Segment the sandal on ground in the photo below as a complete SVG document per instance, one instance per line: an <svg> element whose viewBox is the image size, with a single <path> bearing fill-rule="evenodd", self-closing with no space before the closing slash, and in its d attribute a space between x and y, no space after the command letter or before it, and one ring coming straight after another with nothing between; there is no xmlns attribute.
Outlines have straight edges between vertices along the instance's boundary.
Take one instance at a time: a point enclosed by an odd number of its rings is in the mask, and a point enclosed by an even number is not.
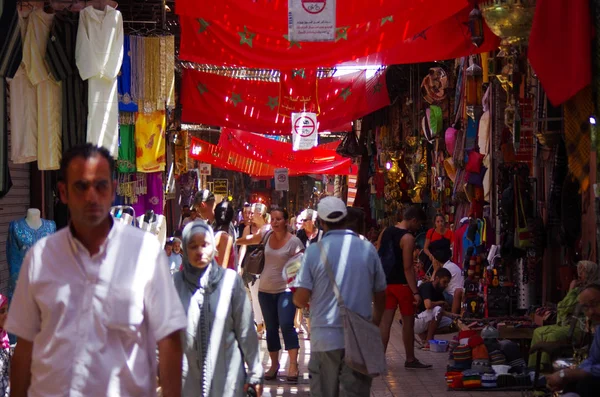
<svg viewBox="0 0 600 397"><path fill-rule="evenodd" d="M278 364L275 371L271 373L267 372L264 375L264 379L267 380L272 380L276 379L280 368L280 367Z"/></svg>
<svg viewBox="0 0 600 397"><path fill-rule="evenodd" d="M426 351L430 351L430 345L431 344L428 343L424 344L421 348L421 350Z"/></svg>
<svg viewBox="0 0 600 397"><path fill-rule="evenodd" d="M414 341L417 347L421 349L425 346L426 343L419 338L419 337L415 335Z"/></svg>
<svg viewBox="0 0 600 397"><path fill-rule="evenodd" d="M287 381L291 383L297 383L299 378L299 369L297 369L295 373L296 374L290 374L288 370L288 372Z"/></svg>
<svg viewBox="0 0 600 397"><path fill-rule="evenodd" d="M421 363L418 359L415 359L415 360L411 362L405 361L405 369L431 369L432 367L432 365L426 364Z"/></svg>

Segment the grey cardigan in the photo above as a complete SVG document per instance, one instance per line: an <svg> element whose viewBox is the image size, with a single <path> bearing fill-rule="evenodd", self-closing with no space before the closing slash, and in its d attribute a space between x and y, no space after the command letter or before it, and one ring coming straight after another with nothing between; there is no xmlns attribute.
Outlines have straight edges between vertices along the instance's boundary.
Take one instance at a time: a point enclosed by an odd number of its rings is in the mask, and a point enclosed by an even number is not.
<svg viewBox="0 0 600 397"><path fill-rule="evenodd" d="M210 337L220 296L223 294L224 278L225 272L233 272L233 270L225 270L213 262L202 278L202 284L206 288L200 288L193 292L182 271L174 275L175 286L188 316L188 327L182 335L184 352L182 397L240 397L245 396L243 388L245 383L257 384L263 381L263 369L260 359L258 338L254 325L252 308L241 278L236 273L227 313L222 313L225 317L220 344L216 347ZM216 362L211 363L206 352L218 347ZM208 321L200 321L198 318L204 309ZM210 381L210 390L206 392L207 382ZM204 346L204 341L208 341L208 346ZM249 369L246 374L245 363Z"/></svg>

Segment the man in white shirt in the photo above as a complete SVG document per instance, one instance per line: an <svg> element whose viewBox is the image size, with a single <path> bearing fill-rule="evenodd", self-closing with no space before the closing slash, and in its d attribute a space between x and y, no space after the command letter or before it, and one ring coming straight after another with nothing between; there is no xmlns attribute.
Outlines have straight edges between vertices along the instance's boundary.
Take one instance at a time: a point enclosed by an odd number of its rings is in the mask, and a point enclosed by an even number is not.
<svg viewBox="0 0 600 397"><path fill-rule="evenodd" d="M182 347L179 331L187 326L186 316L169 274L167 259L155 236L133 227L112 221L109 210L115 194L114 161L106 149L84 144L73 148L62 157L61 168L62 181L58 183L61 199L68 206L71 216L70 226L41 240L29 250L24 260L5 328L19 337L12 361L11 374L11 397L36 396L156 396L156 348L158 344L161 385L165 396L181 396Z"/></svg>
<svg viewBox="0 0 600 397"><path fill-rule="evenodd" d="M444 291L444 296L445 300L452 308L452 313L459 314L461 305L464 287L464 278L462 270L458 265L451 261L452 254L450 248L441 248L432 252L433 256L434 256L436 268L440 267L439 265L443 263L443 268L448 270L450 272L451 276L450 282ZM435 271L431 278L435 278Z"/></svg>

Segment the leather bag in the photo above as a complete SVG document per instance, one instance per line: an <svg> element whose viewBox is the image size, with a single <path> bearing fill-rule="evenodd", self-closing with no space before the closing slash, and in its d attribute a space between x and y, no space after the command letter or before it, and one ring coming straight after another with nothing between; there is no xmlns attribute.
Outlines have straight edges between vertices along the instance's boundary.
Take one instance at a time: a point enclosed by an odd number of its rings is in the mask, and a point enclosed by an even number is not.
<svg viewBox="0 0 600 397"><path fill-rule="evenodd" d="M385 355L383 344L379 328L372 322L346 307L328 259L321 242L318 242L322 261L336 297L342 320L344 331L345 363L353 370L371 377L375 377L384 373L386 368Z"/></svg>
<svg viewBox="0 0 600 397"><path fill-rule="evenodd" d="M268 231L262 239L260 245L253 250L253 251L246 255L243 265L244 271L245 272L252 275L260 275L264 269L265 263L265 244L267 243L272 231Z"/></svg>

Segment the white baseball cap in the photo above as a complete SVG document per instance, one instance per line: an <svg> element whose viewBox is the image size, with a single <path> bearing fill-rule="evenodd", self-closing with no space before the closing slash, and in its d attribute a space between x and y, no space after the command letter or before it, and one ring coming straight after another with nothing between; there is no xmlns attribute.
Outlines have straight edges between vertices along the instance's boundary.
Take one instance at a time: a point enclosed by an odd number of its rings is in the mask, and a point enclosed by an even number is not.
<svg viewBox="0 0 600 397"><path fill-rule="evenodd" d="M330 222L335 223L340 221L344 219L347 215L347 210L346 205L341 199L332 196L328 196L320 200L317 207L317 213L320 219L326 222Z"/></svg>

